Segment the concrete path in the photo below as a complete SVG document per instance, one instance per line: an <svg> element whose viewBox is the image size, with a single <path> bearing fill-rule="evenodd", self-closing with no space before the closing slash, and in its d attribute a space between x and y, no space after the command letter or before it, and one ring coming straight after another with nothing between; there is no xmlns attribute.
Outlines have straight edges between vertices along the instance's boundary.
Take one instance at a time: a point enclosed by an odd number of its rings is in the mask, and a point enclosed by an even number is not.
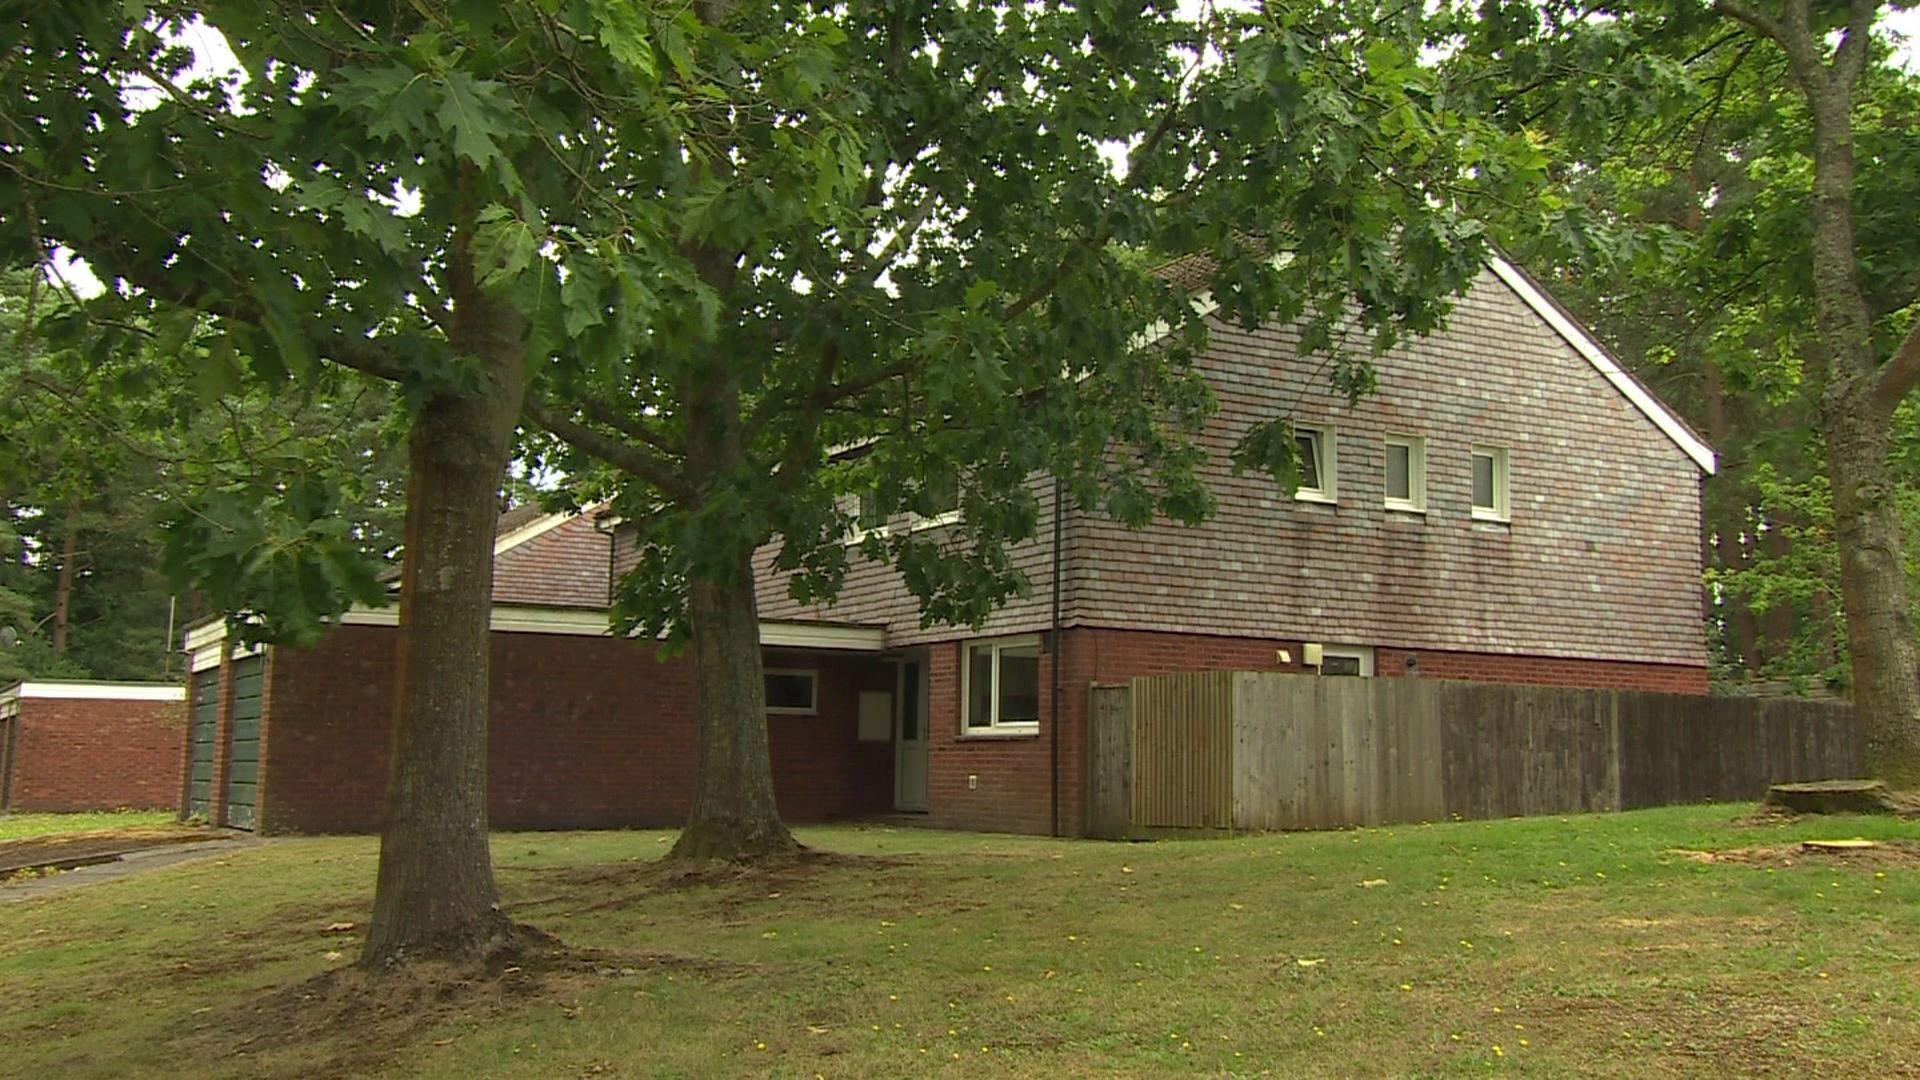
<svg viewBox="0 0 1920 1080"><path fill-rule="evenodd" d="M78 887L121 878L190 861L214 857L255 846L263 842L257 838L243 834L217 840L174 844L135 850L113 861L84 866L43 877L39 877L0 886L0 904L23 901Z"/></svg>

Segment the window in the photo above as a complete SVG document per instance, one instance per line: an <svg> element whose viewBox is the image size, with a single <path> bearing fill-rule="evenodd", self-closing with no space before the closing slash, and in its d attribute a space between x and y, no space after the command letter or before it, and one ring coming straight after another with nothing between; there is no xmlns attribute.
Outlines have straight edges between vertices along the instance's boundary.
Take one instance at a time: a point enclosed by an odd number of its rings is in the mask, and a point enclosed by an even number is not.
<svg viewBox="0 0 1920 1080"><path fill-rule="evenodd" d="M1040 703L1039 642L1032 637L994 642L982 642L969 645L963 670L964 732L977 733L1001 730L1032 731L1037 729Z"/></svg>
<svg viewBox="0 0 1920 1080"><path fill-rule="evenodd" d="M960 516L960 496L958 478L950 477L943 480L932 480L907 493L905 523L908 532L956 523ZM899 525L891 519L877 490L868 487L857 495L857 511L851 498L843 500L842 511L852 511L856 519L845 540L849 544L858 544L871 534L890 535Z"/></svg>
<svg viewBox="0 0 1920 1080"><path fill-rule="evenodd" d="M1385 440L1385 505L1387 509L1424 513L1426 506L1425 439L1413 437L1388 436Z"/></svg>
<svg viewBox="0 0 1920 1080"><path fill-rule="evenodd" d="M1370 647L1352 646L1323 646L1319 675L1331 677L1370 677L1374 675L1374 662L1373 651Z"/></svg>
<svg viewBox="0 0 1920 1080"><path fill-rule="evenodd" d="M796 714L811 715L817 713L817 673L811 670L767 669L764 674L767 713L773 714Z"/></svg>
<svg viewBox="0 0 1920 1080"><path fill-rule="evenodd" d="M1295 434L1299 481L1294 497L1304 501L1335 502L1337 498L1337 441L1333 428L1296 427Z"/></svg>
<svg viewBox="0 0 1920 1080"><path fill-rule="evenodd" d="M1504 522L1510 520L1509 499L1509 456L1506 448L1476 446L1472 450L1472 515L1474 519Z"/></svg>

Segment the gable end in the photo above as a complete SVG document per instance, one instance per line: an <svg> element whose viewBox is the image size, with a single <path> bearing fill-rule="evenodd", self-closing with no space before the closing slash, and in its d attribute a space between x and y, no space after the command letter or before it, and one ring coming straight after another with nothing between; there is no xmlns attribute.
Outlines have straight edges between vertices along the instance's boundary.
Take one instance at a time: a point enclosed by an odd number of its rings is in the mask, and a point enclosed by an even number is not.
<svg viewBox="0 0 1920 1080"><path fill-rule="evenodd" d="M1523 271L1497 254L1488 259L1488 266L1516 295L1673 442L1705 473L1711 475L1716 471L1715 451L1625 369L1597 340Z"/></svg>

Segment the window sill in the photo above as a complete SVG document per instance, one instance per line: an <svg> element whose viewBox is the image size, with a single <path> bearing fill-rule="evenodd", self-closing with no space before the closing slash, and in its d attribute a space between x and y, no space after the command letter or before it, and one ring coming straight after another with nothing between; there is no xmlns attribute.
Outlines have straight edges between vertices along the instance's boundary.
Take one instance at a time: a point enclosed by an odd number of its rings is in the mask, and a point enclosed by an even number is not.
<svg viewBox="0 0 1920 1080"><path fill-rule="evenodd" d="M1511 517L1477 509L1472 512L1472 521L1478 524L1486 524L1502 526L1511 526Z"/></svg>
<svg viewBox="0 0 1920 1080"><path fill-rule="evenodd" d="M1299 491L1294 494L1294 499L1299 502L1331 506L1338 506L1338 498L1315 492L1311 493L1303 491Z"/></svg>
<svg viewBox="0 0 1920 1080"><path fill-rule="evenodd" d="M1428 510L1423 506L1405 503L1386 502L1383 507L1387 512L1416 516L1424 518Z"/></svg>
<svg viewBox="0 0 1920 1080"><path fill-rule="evenodd" d="M1039 738L1039 726L1036 724L1030 727L1016 728L984 729L964 731L955 737L959 741L996 741L1030 739Z"/></svg>

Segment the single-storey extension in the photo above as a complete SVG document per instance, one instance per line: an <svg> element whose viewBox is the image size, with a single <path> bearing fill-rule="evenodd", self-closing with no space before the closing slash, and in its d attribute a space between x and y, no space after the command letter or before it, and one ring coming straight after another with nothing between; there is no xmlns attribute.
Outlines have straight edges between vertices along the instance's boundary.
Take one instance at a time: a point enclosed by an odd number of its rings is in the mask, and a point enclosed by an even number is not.
<svg viewBox="0 0 1920 1080"><path fill-rule="evenodd" d="M183 687L177 683L147 683L32 680L0 689L0 810L64 812L96 810L169 808L177 804L186 729Z"/></svg>

